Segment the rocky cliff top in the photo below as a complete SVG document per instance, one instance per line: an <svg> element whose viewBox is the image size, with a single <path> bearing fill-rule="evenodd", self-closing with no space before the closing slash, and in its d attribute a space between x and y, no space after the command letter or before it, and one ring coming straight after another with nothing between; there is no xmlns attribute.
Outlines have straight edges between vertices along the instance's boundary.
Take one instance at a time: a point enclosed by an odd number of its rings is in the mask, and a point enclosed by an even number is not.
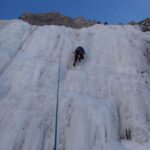
<svg viewBox="0 0 150 150"><path fill-rule="evenodd" d="M98 24L102 23L99 21L96 22L95 20L88 20L82 17L71 18L67 16L65 16L58 12L51 12L49 13L37 14L29 13L25 13L23 14L18 18L24 20L26 22L27 22L32 25L36 25L40 26L47 25L56 25L60 26L63 25L67 27L78 28L89 27L97 23ZM150 31L150 18L147 18L139 22L132 21L127 24L134 25L138 25L142 28L141 29L143 32ZM107 22L103 23L106 24L107 24Z"/></svg>
<svg viewBox="0 0 150 150"><path fill-rule="evenodd" d="M93 25L97 23L94 21L88 20L82 17L77 17L74 19L71 18L67 16L62 15L61 13L55 12L51 12L49 13L39 14L25 13L18 18L21 19L27 22L32 25L37 25L41 26L46 25L60 25L58 26L64 25L68 27L79 28L92 26Z"/></svg>

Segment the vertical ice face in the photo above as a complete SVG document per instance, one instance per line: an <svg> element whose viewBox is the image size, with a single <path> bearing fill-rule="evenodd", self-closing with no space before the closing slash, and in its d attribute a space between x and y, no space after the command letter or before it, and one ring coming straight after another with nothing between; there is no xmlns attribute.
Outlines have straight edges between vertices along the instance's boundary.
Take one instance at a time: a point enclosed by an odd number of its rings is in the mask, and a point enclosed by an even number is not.
<svg viewBox="0 0 150 150"><path fill-rule="evenodd" d="M150 34L141 32L138 28L131 26L112 26L96 25L92 27L78 30L69 28L53 26L45 26L41 27L33 26L17 20L11 21L1 21L0 24L0 150L52 150L54 145L55 117L57 86L59 60L62 51L60 70L60 84L58 122L58 131L57 146L59 150L113 150L123 150L135 148L134 142L138 144L143 144L142 150L148 150L148 146L144 146L149 143L150 115L150 100L149 96L150 84L149 58L150 44ZM72 67L73 52L78 45L84 47L86 54L84 60L78 63L76 67ZM131 145L122 144L121 140L131 140Z"/></svg>

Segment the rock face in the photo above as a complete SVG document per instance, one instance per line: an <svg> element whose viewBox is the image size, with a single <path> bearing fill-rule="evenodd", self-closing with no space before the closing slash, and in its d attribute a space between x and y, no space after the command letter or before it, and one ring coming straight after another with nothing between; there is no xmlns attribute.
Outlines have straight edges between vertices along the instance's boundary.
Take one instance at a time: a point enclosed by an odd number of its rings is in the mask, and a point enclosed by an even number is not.
<svg viewBox="0 0 150 150"><path fill-rule="evenodd" d="M78 17L74 19L71 18L63 15L59 13L55 12L50 12L52 13L39 14L25 13L21 16L18 18L21 19L27 22L32 25L37 25L41 26L46 25L57 25L61 26L63 25L68 27L77 28L88 27L93 25L97 23L95 21L91 21L87 20L86 19L82 17Z"/></svg>
<svg viewBox="0 0 150 150"><path fill-rule="evenodd" d="M150 18L146 18L146 19L138 23L141 24L139 25L150 26Z"/></svg>
<svg viewBox="0 0 150 150"><path fill-rule="evenodd" d="M143 32L150 31L150 18L146 18L146 19L139 22L139 26L140 25Z"/></svg>

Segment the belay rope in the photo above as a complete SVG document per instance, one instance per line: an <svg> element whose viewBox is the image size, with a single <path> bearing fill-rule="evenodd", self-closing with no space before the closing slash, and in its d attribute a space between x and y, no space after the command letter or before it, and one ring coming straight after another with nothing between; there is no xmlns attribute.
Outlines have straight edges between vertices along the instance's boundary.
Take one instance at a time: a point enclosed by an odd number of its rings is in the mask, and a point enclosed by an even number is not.
<svg viewBox="0 0 150 150"><path fill-rule="evenodd" d="M56 112L55 125L55 132L54 145L54 149L52 150L57 150L57 135L58 121L58 109L59 103L58 105L59 101L59 91L60 77L60 69L61 63L62 51L63 47L62 45L60 52L59 64L58 68L58 72L57 85L57 95L56 100L57 98L56 105Z"/></svg>

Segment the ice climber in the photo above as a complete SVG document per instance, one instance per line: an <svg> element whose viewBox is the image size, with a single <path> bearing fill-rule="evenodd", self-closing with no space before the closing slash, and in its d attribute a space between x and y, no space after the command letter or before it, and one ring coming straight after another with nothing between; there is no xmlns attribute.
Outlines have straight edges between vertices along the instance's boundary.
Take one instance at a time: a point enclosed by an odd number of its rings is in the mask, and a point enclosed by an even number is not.
<svg viewBox="0 0 150 150"><path fill-rule="evenodd" d="M74 61L73 66L75 66L77 62L78 61L82 61L80 60L85 58L84 57L85 52L83 48L79 46L79 47L76 48L74 52Z"/></svg>

